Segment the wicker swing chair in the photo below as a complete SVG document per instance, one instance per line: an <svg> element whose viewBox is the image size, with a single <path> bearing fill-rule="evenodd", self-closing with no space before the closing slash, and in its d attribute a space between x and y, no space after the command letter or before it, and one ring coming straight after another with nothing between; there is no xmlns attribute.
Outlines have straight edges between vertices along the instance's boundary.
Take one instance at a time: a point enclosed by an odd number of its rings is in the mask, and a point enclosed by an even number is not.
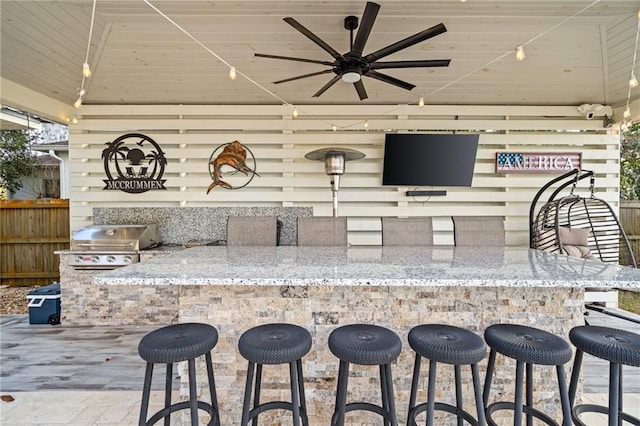
<svg viewBox="0 0 640 426"><path fill-rule="evenodd" d="M554 179L541 188L535 196L530 209L530 247L540 250L565 254L578 257L593 258L609 263L618 263L621 256L630 261L633 267L638 267L629 241L609 203L594 196L594 173L590 171L575 169ZM547 203L541 207L535 219L533 219L537 202L548 188L563 180L567 180L552 193ZM590 196L584 197L574 194L578 182L590 176ZM569 195L557 198L558 194L569 185L572 185Z"/></svg>

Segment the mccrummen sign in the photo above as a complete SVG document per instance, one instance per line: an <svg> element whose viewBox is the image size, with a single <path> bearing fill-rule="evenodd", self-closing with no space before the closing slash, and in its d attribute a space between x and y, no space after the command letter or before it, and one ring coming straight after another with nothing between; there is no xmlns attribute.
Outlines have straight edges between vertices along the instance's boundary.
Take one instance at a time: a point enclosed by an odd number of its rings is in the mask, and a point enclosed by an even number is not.
<svg viewBox="0 0 640 426"><path fill-rule="evenodd" d="M581 168L581 152L562 153L556 152L532 152L526 153L498 152L496 155L496 173L561 173L568 172L577 168Z"/></svg>

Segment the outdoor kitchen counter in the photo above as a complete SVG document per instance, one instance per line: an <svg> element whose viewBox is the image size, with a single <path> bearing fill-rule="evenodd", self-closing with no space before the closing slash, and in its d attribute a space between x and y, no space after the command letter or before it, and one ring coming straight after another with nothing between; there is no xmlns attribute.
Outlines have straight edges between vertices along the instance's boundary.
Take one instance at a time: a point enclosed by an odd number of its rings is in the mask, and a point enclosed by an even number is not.
<svg viewBox="0 0 640 426"><path fill-rule="evenodd" d="M99 274L95 278L96 284L125 285L211 285L348 286L408 286L505 287L636 288L640 288L640 270L594 261L578 259L521 247L456 247L446 246L424 247L391 247L369 246L334 247L246 247L202 246L168 252L137 264Z"/></svg>
<svg viewBox="0 0 640 426"><path fill-rule="evenodd" d="M584 287L617 288L640 287L640 271L594 261L587 261L525 248L401 247L360 246L340 247L242 247L206 246L173 251L130 266L101 273L94 277L93 287L107 302L92 304L102 311L100 320L121 323L126 320L159 324L201 322L215 325L221 337L213 353L222 424L237 424L240 419L247 361L238 353L237 344L241 333L254 326L274 322L287 322L301 325L311 332L314 344L311 351L303 360L309 420L311 425L330 424L335 393L338 362L327 348L328 335L337 327L353 323L373 323L390 328L400 335L405 347L393 368L396 405L400 419L405 419L410 390L413 353L406 342L409 331L414 325L437 322L463 327L481 335L487 326L500 322L523 324L541 328L566 338L571 327L583 324ZM349 378L350 399L378 400L377 368L359 367L359 372ZM268 366L264 371L266 383L262 399L287 400L285 383L279 384L288 375L279 367ZM538 375L534 385L542 399L541 405L553 413L557 413L556 379L551 370ZM513 393L513 368L497 367L496 391L506 396ZM444 366L439 373L439 389L451 389L452 377ZM348 424L379 423L357 411ZM473 406L471 386L465 375L465 407ZM78 296L73 302L81 304L88 291L86 287L76 289ZM280 424L279 418L264 418L265 424ZM453 392L445 392L444 400L450 403ZM205 370L199 370L199 381L206 376ZM180 389L187 395L187 385L183 382Z"/></svg>

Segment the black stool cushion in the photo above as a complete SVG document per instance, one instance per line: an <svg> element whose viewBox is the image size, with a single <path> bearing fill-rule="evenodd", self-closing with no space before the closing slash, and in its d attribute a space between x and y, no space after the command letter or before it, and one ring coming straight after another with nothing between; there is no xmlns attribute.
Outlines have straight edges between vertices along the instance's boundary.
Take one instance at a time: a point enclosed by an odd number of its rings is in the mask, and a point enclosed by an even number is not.
<svg viewBox="0 0 640 426"><path fill-rule="evenodd" d="M497 324L489 327L485 330L484 336L487 344L493 349L509 357L529 364L548 365L565 365L571 358L572 354L572 350L569 344L561 338L546 331L531 327L511 324Z"/></svg>
<svg viewBox="0 0 640 426"><path fill-rule="evenodd" d="M579 326L572 329L569 334L570 340L579 350L599 358L614 363L632 366L640 366L640 335L623 330L613 328L597 326Z"/></svg>
<svg viewBox="0 0 640 426"><path fill-rule="evenodd" d="M450 364L461 365L477 364L486 356L486 347L482 338L476 334L468 330L453 326L437 324L426 324L417 326L411 329L408 335L408 341L412 349L418 354L425 358L439 362Z"/></svg>
<svg viewBox="0 0 640 426"><path fill-rule="evenodd" d="M361 324L354 324L341 327L334 330L330 334L328 342L330 351L339 359L351 363L362 365L381 365L388 364L395 360L401 352L402 348L402 342L398 335L392 331L383 327L373 325Z"/></svg>
<svg viewBox="0 0 640 426"><path fill-rule="evenodd" d="M305 329L297 325L281 323L267 324L252 328L244 332L239 339L238 346L241 355L246 359L257 364L280 364L293 362L298 360L308 353L312 345L312 339L310 333Z"/></svg>
<svg viewBox="0 0 640 426"><path fill-rule="evenodd" d="M170 364L196 358L212 350L218 342L218 331L212 326L207 324L197 323L185 323L183 324L171 325L153 331L144 336L141 340L138 346L138 351L140 355L145 361L153 363L161 363Z"/></svg>

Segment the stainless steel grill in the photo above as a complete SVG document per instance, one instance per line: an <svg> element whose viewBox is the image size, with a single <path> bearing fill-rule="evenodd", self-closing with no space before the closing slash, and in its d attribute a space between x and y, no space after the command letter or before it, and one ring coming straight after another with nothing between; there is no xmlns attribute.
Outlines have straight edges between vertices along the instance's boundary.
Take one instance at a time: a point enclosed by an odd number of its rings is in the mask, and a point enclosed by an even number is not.
<svg viewBox="0 0 640 426"><path fill-rule="evenodd" d="M68 265L82 269L112 269L140 262L140 251L160 245L156 224L143 224L141 225L96 225L83 228L76 232L71 239L71 249L72 255Z"/></svg>

